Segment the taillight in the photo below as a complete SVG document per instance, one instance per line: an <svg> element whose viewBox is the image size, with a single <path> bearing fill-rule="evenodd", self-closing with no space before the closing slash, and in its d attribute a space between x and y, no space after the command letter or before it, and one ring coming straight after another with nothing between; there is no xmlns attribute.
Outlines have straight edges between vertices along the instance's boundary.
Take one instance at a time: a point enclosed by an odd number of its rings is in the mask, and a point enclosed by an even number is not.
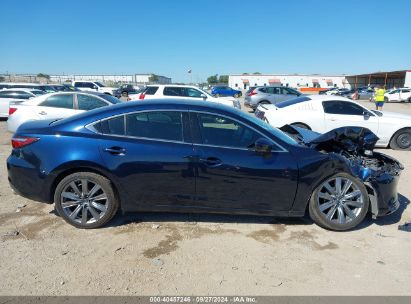
<svg viewBox="0 0 411 304"><path fill-rule="evenodd" d="M13 148L22 148L35 142L39 140L39 138L22 136L16 136L18 137L14 137L11 139L11 143Z"/></svg>
<svg viewBox="0 0 411 304"><path fill-rule="evenodd" d="M139 96L139 99L142 100L145 98L145 94L143 93L142 92Z"/></svg>
<svg viewBox="0 0 411 304"><path fill-rule="evenodd" d="M16 112L17 110L17 108L9 107L9 116Z"/></svg>
<svg viewBox="0 0 411 304"><path fill-rule="evenodd" d="M252 90L248 95L248 96L252 96L257 94L256 90Z"/></svg>

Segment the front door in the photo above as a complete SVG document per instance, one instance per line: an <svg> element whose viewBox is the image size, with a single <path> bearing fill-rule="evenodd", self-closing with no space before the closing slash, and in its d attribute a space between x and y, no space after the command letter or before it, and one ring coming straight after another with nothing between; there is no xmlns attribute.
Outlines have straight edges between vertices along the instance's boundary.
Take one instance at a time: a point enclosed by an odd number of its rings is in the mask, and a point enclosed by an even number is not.
<svg viewBox="0 0 411 304"><path fill-rule="evenodd" d="M355 103L347 101L341 100L335 100L331 101L324 101L323 103L325 126L325 132L341 127L351 126L355 126L364 127L370 129L374 133L378 135L379 127L379 119L377 115Z"/></svg>
<svg viewBox="0 0 411 304"><path fill-rule="evenodd" d="M205 113L190 113L191 119L191 128L193 132L197 136L194 153L197 157L198 165L196 184L196 192L197 196L196 207L205 209L209 208L225 210L230 212L249 213L288 211L292 205L297 187L298 168L295 160L289 152L274 143L274 149L270 155L260 155L253 151L252 147L256 140L265 136L253 128L228 117Z"/></svg>
<svg viewBox="0 0 411 304"><path fill-rule="evenodd" d="M101 132L106 134L100 144L100 152L107 167L120 181L122 188L128 198L124 203L128 210L139 210L143 209L152 210L172 210L182 206L190 205L195 193L195 181L194 170L190 157L193 153L193 145L184 141L182 118L189 115L185 111L155 111L139 112L115 117L101 122L99 126Z"/></svg>

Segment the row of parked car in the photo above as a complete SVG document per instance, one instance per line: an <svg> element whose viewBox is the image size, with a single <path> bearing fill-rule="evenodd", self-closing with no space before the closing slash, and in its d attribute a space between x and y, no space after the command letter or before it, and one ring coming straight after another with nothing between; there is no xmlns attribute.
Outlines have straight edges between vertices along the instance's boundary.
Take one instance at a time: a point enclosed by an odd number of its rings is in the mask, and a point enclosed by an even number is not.
<svg viewBox="0 0 411 304"><path fill-rule="evenodd" d="M375 90L371 87L360 87L356 89L340 88L327 89L320 91L320 95L334 95L346 97L351 99L366 100L371 100L374 96ZM398 88L387 90L384 97L385 102L411 102L411 89L406 87L404 88Z"/></svg>
<svg viewBox="0 0 411 304"><path fill-rule="evenodd" d="M74 82L71 90L49 93L39 89L27 88L12 88L0 90L0 117L8 117L7 125L10 132L15 132L22 123L35 120L62 119L86 111L109 105L117 104L121 101L100 86L97 90L90 86L84 89L85 82ZM174 85L149 85L140 90L130 91L129 99L133 100L156 99L160 98L165 99L181 99L204 100L238 108L242 108L237 98L229 97L216 97L194 86ZM119 90L125 89L125 87L120 87Z"/></svg>

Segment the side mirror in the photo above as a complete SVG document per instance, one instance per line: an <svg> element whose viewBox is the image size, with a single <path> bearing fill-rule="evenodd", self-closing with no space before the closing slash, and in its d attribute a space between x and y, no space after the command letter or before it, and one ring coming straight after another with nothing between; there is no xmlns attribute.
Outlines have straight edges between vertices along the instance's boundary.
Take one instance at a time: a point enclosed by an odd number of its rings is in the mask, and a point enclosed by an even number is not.
<svg viewBox="0 0 411 304"><path fill-rule="evenodd" d="M364 111L363 114L364 118L367 119L370 117L371 117L371 113L368 111Z"/></svg>
<svg viewBox="0 0 411 304"><path fill-rule="evenodd" d="M98 88L95 84L93 87L93 89L98 90Z"/></svg>
<svg viewBox="0 0 411 304"><path fill-rule="evenodd" d="M265 154L270 153L272 150L272 144L268 139L264 138L259 138L254 144L254 151L258 153Z"/></svg>
<svg viewBox="0 0 411 304"><path fill-rule="evenodd" d="M205 94L201 94L200 97L205 100L207 99L207 96Z"/></svg>

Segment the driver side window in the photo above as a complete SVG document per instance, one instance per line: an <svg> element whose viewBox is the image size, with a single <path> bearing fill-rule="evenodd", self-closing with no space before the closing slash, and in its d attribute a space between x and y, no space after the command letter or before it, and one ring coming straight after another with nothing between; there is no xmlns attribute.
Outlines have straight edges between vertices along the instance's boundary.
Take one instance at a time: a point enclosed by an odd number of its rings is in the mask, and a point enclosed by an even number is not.
<svg viewBox="0 0 411 304"><path fill-rule="evenodd" d="M350 115L363 115L365 110L361 107L356 104L350 102L342 101L324 101L323 104L324 112L328 114Z"/></svg>
<svg viewBox="0 0 411 304"><path fill-rule="evenodd" d="M203 144L208 145L227 147L240 148L246 149L252 146L262 135L240 123L225 117L210 114L200 113L197 116L200 127L200 131Z"/></svg>

